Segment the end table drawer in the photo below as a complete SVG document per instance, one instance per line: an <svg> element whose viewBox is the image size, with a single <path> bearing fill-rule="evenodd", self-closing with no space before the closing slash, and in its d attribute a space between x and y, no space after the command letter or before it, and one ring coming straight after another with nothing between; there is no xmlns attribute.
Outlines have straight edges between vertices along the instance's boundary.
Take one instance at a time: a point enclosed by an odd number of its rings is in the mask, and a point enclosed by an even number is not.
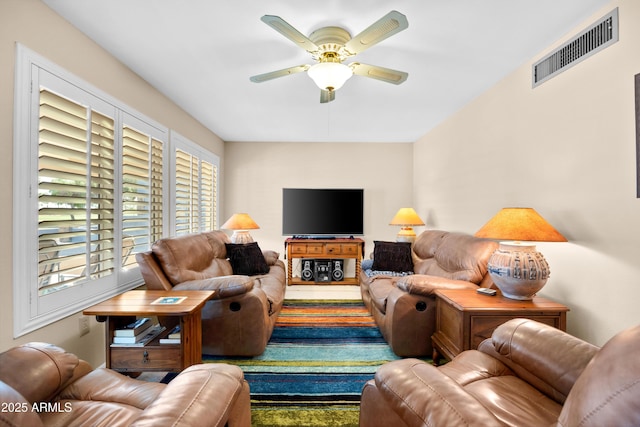
<svg viewBox="0 0 640 427"><path fill-rule="evenodd" d="M173 370L178 371L182 369L182 361L180 345L163 345L163 347L111 347L111 369L122 371L157 370L161 371L166 370L168 371Z"/></svg>

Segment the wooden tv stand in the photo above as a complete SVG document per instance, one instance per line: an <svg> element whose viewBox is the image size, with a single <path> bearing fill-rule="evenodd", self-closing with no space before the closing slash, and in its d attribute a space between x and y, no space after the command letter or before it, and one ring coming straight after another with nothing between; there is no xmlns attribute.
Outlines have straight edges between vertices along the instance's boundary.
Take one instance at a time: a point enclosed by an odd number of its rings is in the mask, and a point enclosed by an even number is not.
<svg viewBox="0 0 640 427"><path fill-rule="evenodd" d="M300 239L294 238L290 238L285 241L287 261L287 285L304 284L358 285L361 267L361 262L363 255L364 241L359 238L346 238L324 239L306 238ZM316 281L315 277L305 278L298 276L293 276L293 258L304 260L310 260L355 259L355 273L354 277L345 277L340 281L330 280Z"/></svg>

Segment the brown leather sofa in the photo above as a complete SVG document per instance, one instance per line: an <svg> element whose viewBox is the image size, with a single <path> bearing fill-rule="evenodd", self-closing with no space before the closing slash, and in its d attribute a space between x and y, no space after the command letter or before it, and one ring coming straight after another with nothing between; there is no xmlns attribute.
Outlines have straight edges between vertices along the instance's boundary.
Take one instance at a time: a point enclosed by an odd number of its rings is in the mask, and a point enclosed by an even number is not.
<svg viewBox="0 0 640 427"><path fill-rule="evenodd" d="M235 274L227 253L228 236L224 232L217 230L208 232L162 239L154 243L151 251L136 255L147 289L170 290L181 292L191 290L217 290L216 296L206 304L202 311L202 346L204 354L232 356L254 356L262 354L273 331L277 317L282 307L286 285L285 267L277 252L266 250L258 254L266 267L264 274L249 275ZM159 319L162 324L168 323L170 319ZM251 258L241 254L242 261Z"/></svg>
<svg viewBox="0 0 640 427"><path fill-rule="evenodd" d="M384 364L364 387L361 398L360 427L442 426L510 426L519 427L560 426L565 427L640 426L640 325L623 331L607 342L601 349L550 326L527 319L513 319L496 328L491 337L481 343L478 349L462 352L450 362L437 368L418 359L405 359Z"/></svg>
<svg viewBox="0 0 640 427"><path fill-rule="evenodd" d="M234 365L216 364L194 365L183 371L168 384L142 381L130 378L111 370L101 368L94 370L85 361L55 345L43 343L29 343L8 350L0 355L0 425L17 427L66 426L115 427L124 426L181 426L188 427L211 426L247 427L251 425L250 392L241 369Z"/></svg>
<svg viewBox="0 0 640 427"><path fill-rule="evenodd" d="M386 341L398 356L405 357L432 356L431 337L435 330L435 290L440 289L462 289L494 286L487 272L488 259L498 246L496 242L460 233L432 230L427 230L420 234L411 248L409 262L413 275L392 276L399 271L372 271L363 267L360 276L360 285L363 301L371 312ZM378 241L373 254L373 266L376 267L376 251Z"/></svg>

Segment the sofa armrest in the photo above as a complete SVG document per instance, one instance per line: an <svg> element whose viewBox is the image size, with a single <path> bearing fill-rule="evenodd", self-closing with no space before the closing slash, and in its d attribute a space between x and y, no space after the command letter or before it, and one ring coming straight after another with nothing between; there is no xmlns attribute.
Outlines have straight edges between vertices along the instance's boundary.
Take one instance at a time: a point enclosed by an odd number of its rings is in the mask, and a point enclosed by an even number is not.
<svg viewBox="0 0 640 427"><path fill-rule="evenodd" d="M528 319L513 319L504 323L494 330L492 337L480 343L478 350L488 354L499 360L511 369L516 375L559 403L563 403L577 379L590 361L598 351L598 347L551 326Z"/></svg>
<svg viewBox="0 0 640 427"><path fill-rule="evenodd" d="M222 299L240 295L250 292L254 286L254 279L252 277L241 275L231 275L227 276L223 276L206 279L187 281L179 284L173 287L173 291L196 290L213 290L217 291L212 299Z"/></svg>
<svg viewBox="0 0 640 427"><path fill-rule="evenodd" d="M395 286L408 293L426 296L435 296L435 291L442 289L478 289L477 285L471 282L451 279L429 275L416 274L414 275L394 279Z"/></svg>
<svg viewBox="0 0 640 427"><path fill-rule="evenodd" d="M0 425L9 427L14 426L19 426L42 427L43 423L36 412L32 410L32 403L28 402L23 396L14 389L0 380L0 402L2 405L2 409L0 412Z"/></svg>
<svg viewBox="0 0 640 427"><path fill-rule="evenodd" d="M280 254L278 252L271 250L262 250L263 255L268 266L271 266L276 264L279 259Z"/></svg>
<svg viewBox="0 0 640 427"><path fill-rule="evenodd" d="M242 371L238 366L222 364L200 364L189 367L172 380L154 402L146 408L140 416L132 425L137 427L148 426L152 427L159 426L225 426L237 400L242 398L241 393L246 392ZM247 399L244 403L250 404Z"/></svg>
<svg viewBox="0 0 640 427"><path fill-rule="evenodd" d="M375 383L385 401L402 419L409 426L460 426L481 425L487 427L504 425L479 402L452 379L433 366L417 359L404 359L385 364L379 368L375 375Z"/></svg>

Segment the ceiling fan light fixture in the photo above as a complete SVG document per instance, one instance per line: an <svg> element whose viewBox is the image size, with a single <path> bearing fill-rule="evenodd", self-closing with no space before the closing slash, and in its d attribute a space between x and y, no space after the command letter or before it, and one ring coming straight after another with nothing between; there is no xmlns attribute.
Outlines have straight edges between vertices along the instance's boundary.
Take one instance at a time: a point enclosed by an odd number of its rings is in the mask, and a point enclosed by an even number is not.
<svg viewBox="0 0 640 427"><path fill-rule="evenodd" d="M344 84L353 74L353 70L348 66L341 63L331 62L321 62L310 67L307 72L308 74L319 88L323 90L335 91L341 88Z"/></svg>

